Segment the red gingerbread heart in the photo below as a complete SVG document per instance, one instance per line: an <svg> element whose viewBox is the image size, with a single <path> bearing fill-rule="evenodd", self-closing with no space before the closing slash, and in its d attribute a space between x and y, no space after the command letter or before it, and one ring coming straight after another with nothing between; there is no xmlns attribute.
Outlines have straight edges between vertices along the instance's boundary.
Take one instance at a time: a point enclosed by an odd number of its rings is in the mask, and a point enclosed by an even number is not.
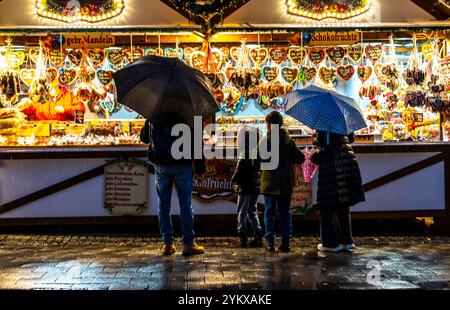
<svg viewBox="0 0 450 310"><path fill-rule="evenodd" d="M326 52L329 58L334 64L339 65L342 61L344 58L346 54L346 49L342 47L329 47L331 48L327 48Z"/></svg>
<svg viewBox="0 0 450 310"><path fill-rule="evenodd" d="M325 52L323 49L319 48L311 48L309 52L308 57L312 64L315 65L319 65L325 58Z"/></svg>
<svg viewBox="0 0 450 310"><path fill-rule="evenodd" d="M343 66L345 65L338 66L336 70L339 77L345 81L349 81L351 79L355 72L355 69L353 65L348 64L348 65Z"/></svg>

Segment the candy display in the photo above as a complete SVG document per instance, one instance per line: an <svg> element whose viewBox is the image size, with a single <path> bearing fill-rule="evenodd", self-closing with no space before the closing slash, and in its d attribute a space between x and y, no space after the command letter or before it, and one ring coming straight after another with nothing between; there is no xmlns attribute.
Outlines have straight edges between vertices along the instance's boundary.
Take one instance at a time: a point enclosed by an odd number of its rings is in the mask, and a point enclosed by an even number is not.
<svg viewBox="0 0 450 310"><path fill-rule="evenodd" d="M136 142L136 127L118 130L89 120L108 121L119 119L140 123L139 116L127 107L118 102L112 73L146 55L159 55L169 57L177 57L206 74L212 83L220 111L218 116L232 119L256 117L273 109L284 111L285 107L283 96L293 90L313 84L329 89L334 89L346 96L356 97L366 116L368 127L357 134L370 138L366 141L406 141L410 139L421 141L434 141L440 138L440 118L450 116L449 78L448 57L439 53L439 43L432 38L419 42L414 34L412 40L412 47L400 52L396 52L393 35L389 37L389 44L377 41L355 42L350 45L310 46L304 32L299 40L292 40L285 43L260 42L249 44L243 34L241 42L216 44L208 37L201 43L151 44L115 46L108 48L91 47L84 43L82 47L66 48L47 43L57 37L43 38L39 46L31 44L23 50L14 50L10 41L6 41L5 52L0 53L0 62L8 56L8 65L0 67L0 101L3 107L14 107L23 113L24 120L4 129L17 128L16 133L1 141L7 144L58 145L58 138L62 144L75 143L88 139L92 143L110 141L106 137L130 136L129 142L123 138L120 143L127 144ZM302 125L294 122L287 126L290 130ZM60 126L58 122L68 122L69 127ZM312 139L302 138L303 143ZM73 125L78 129L67 129ZM44 130L49 123L51 128ZM38 133L35 128L42 128Z"/></svg>

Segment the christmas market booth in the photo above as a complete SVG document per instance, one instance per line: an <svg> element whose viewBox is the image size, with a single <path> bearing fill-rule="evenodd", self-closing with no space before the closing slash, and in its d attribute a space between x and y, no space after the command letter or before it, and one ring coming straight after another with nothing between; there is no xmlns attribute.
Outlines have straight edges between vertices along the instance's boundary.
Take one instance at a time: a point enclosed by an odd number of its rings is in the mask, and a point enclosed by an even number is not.
<svg viewBox="0 0 450 310"><path fill-rule="evenodd" d="M110 0L101 1L3 0L0 4L0 225L68 223L144 223L158 214L153 166L147 164L147 145L140 143L139 134L145 121L138 113L118 102L113 76L115 71L147 55L179 58L187 64L206 73L214 86L220 111L215 118L217 128L203 135L204 147L231 153L236 150L238 127L251 124L265 133L264 117L272 110L285 111L284 94L312 85L334 90L355 99L364 111L367 127L357 132L354 147L362 173L367 200L352 209L355 218L427 217L442 218L450 216L450 102L449 2L443 1L429 9L425 1L350 0L346 1L257 0L209 1L164 1ZM235 160L213 159L207 161L206 174L195 177L193 208L197 215L222 216L235 214L236 195L230 180L236 164ZM312 165L299 166L292 205L296 219L315 219L314 205L318 179ZM312 149L314 131L286 115L285 127L305 154ZM174 209L177 214L177 197L173 193Z"/></svg>

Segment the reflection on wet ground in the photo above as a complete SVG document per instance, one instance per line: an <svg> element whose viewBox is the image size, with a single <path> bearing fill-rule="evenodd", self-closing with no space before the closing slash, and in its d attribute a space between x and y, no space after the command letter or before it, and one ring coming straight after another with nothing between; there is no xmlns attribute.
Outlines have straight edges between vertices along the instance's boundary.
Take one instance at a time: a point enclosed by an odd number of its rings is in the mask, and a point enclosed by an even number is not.
<svg viewBox="0 0 450 310"><path fill-rule="evenodd" d="M0 289L91 289L95 290L136 289L342 289L450 289L450 237L392 236L386 237L356 237L359 247L354 253L322 254L314 250L319 238L313 237L294 237L291 253L269 253L262 249L242 249L237 247L237 239L230 237L200 237L198 242L206 246L206 255L184 258L179 251L172 257L161 256L159 238L142 235L0 235ZM182 249L178 239L177 248Z"/></svg>

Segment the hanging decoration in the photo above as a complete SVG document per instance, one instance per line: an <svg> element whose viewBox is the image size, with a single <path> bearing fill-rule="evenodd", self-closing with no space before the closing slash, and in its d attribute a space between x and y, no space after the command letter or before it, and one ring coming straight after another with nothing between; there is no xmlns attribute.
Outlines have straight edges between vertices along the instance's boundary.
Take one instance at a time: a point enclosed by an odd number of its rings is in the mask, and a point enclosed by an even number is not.
<svg viewBox="0 0 450 310"><path fill-rule="evenodd" d="M314 20L321 20L329 18L341 20L355 17L365 13L369 10L372 4L372 0L338 0L340 1L332 0L287 0L287 10L289 14L295 15Z"/></svg>
<svg viewBox="0 0 450 310"><path fill-rule="evenodd" d="M80 21L84 21L92 23L100 22L120 15L124 9L124 0L72 0L68 1L60 0L36 0L35 5L36 12L38 16L69 23Z"/></svg>

